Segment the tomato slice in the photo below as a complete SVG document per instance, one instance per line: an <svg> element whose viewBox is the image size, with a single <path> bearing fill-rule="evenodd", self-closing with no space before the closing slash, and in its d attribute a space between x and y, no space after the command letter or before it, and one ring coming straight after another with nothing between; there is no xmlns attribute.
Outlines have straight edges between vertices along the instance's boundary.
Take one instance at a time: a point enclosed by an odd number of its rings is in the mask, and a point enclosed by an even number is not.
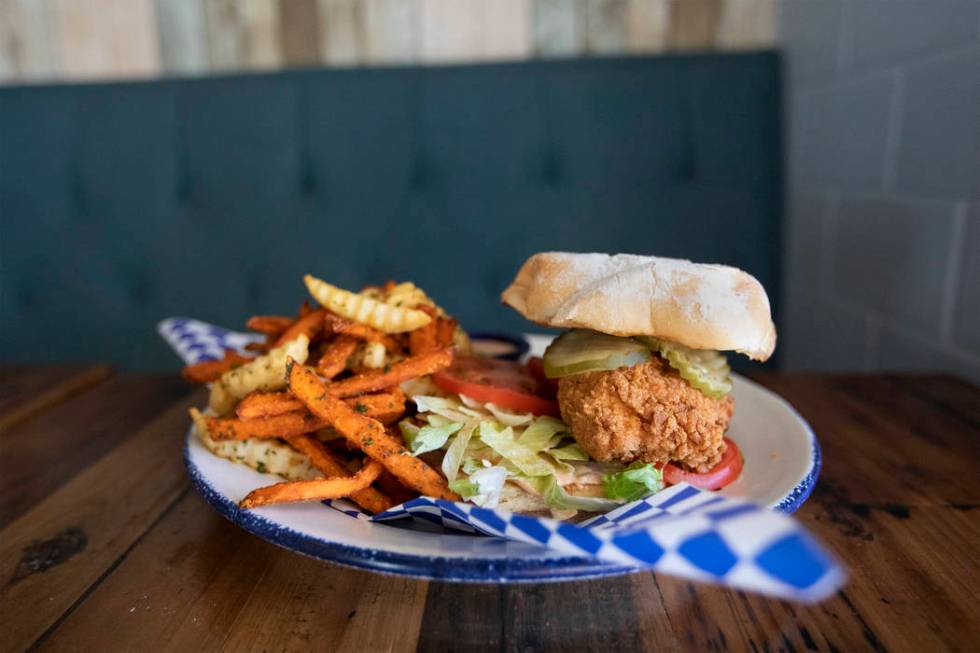
<svg viewBox="0 0 980 653"><path fill-rule="evenodd" d="M686 482L697 487L712 490L721 489L737 479L743 468L744 461L741 453L734 441L726 437L724 441L726 448L720 462L707 472L699 473L687 471L672 463L668 463L663 470L664 481L669 485Z"/></svg>
<svg viewBox="0 0 980 653"><path fill-rule="evenodd" d="M549 378L545 375L543 359L540 357L530 357L527 362L527 368L530 373L539 383L539 394L549 399L556 399L558 388L558 380Z"/></svg>
<svg viewBox="0 0 980 653"><path fill-rule="evenodd" d="M517 362L498 359L470 356L457 356L451 367L432 374L434 383L446 391L465 395L477 401L494 404L513 411L557 416L559 412L557 403L539 395L541 386L525 367Z"/></svg>

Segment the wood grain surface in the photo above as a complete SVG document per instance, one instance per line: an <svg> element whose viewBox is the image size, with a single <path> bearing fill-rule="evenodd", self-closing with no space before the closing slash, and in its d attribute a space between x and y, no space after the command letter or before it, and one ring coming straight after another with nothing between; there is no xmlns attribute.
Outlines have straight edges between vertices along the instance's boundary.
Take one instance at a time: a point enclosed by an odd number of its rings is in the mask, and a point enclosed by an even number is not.
<svg viewBox="0 0 980 653"><path fill-rule="evenodd" d="M804 607L647 573L586 582L508 586L432 583L347 569L291 553L243 532L207 507L185 478L180 452L189 407L205 400L173 375L114 373L103 367L9 367L0 377L0 438L0 627L2 650L222 650L239 651L620 650L893 651L975 650L980 637L976 591L980 576L980 390L950 377L759 375L757 379L792 402L818 433L824 452L824 469L814 494L796 515L847 565L852 580L841 593L821 605Z"/></svg>

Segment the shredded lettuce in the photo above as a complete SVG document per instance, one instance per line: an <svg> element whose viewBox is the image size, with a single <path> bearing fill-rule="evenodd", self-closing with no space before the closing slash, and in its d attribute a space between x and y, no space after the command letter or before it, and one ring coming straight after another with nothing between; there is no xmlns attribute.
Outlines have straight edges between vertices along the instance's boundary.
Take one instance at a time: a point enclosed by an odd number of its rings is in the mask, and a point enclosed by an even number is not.
<svg viewBox="0 0 980 653"><path fill-rule="evenodd" d="M409 448L415 456L420 454L439 449L445 445L451 435L460 430L462 424L452 422L440 425L428 425L420 428L406 421L402 421L399 426Z"/></svg>
<svg viewBox="0 0 980 653"><path fill-rule="evenodd" d="M477 458L467 458L463 464L463 470L468 476L479 470L485 467L482 460Z"/></svg>
<svg viewBox="0 0 980 653"><path fill-rule="evenodd" d="M585 461L589 460L588 455L581 449L579 445L573 443L559 448L552 448L547 450L547 453L559 461L567 460L580 461Z"/></svg>
<svg viewBox="0 0 980 653"><path fill-rule="evenodd" d="M627 502L636 500L646 495L660 491L663 487L662 472L649 463L645 464L638 461L621 471L604 475L602 479L605 494L608 498L621 500Z"/></svg>
<svg viewBox="0 0 980 653"><path fill-rule="evenodd" d="M558 433L568 432L569 428L562 422L554 417L543 416L538 418L525 428L519 439L519 443L536 451L540 451L552 445L552 441Z"/></svg>
<svg viewBox="0 0 980 653"><path fill-rule="evenodd" d="M447 449L442 462L442 470L448 481L452 482L457 478L459 469L462 462L472 436L478 425L474 423L464 427L458 432L450 445Z"/></svg>
<svg viewBox="0 0 980 653"><path fill-rule="evenodd" d="M522 444L515 440L512 427L507 427L501 431L497 430L491 422L480 422L479 436L482 441L493 449L501 456L520 470L520 472L528 476L545 476L553 474L555 470L552 466L539 456L537 451Z"/></svg>
<svg viewBox="0 0 980 653"><path fill-rule="evenodd" d="M482 507L493 508L499 503L502 490L509 473L505 468L498 466L480 468L465 479L458 478L450 484L450 488L457 492L464 498Z"/></svg>
<svg viewBox="0 0 980 653"><path fill-rule="evenodd" d="M542 495L551 508L562 509L571 509L592 512L605 512L622 505L622 501L599 497L570 495L560 486L553 475L542 484Z"/></svg>

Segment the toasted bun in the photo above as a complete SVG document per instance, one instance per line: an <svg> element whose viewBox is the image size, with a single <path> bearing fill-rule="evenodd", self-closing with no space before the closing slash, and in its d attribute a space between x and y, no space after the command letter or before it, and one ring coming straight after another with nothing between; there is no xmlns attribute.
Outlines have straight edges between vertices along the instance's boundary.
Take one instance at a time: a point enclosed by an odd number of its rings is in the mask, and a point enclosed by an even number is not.
<svg viewBox="0 0 980 653"><path fill-rule="evenodd" d="M548 252L534 255L524 263L511 285L502 293L501 300L532 321L549 327L584 328L619 336L649 335L669 340L692 348L737 351L761 361L768 359L775 348L776 335L766 291L754 277L736 268L720 265L698 264L686 260L622 254L615 255Z"/></svg>

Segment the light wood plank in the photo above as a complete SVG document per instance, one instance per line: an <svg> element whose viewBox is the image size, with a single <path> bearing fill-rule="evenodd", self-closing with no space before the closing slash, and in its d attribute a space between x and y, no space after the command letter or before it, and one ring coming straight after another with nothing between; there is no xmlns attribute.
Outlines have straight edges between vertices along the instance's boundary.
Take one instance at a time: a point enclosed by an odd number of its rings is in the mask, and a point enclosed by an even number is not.
<svg viewBox="0 0 980 653"><path fill-rule="evenodd" d="M627 48L630 52L641 53L652 53L661 52L666 49L670 22L670 13L669 0L628 0L627 11L627 32L626 36Z"/></svg>
<svg viewBox="0 0 980 653"><path fill-rule="evenodd" d="M585 50L585 5L583 0L535 0L533 6L534 54L540 57L567 57L579 54Z"/></svg>
<svg viewBox="0 0 980 653"><path fill-rule="evenodd" d="M590 0L586 5L586 46L589 53L604 54L621 54L626 50L627 32L628 4L627 0Z"/></svg>
<svg viewBox="0 0 980 653"><path fill-rule="evenodd" d="M210 69L221 71L277 67L281 62L281 49L279 38L278 10L274 0L204 0Z"/></svg>
<svg viewBox="0 0 980 653"><path fill-rule="evenodd" d="M668 40L669 49L678 51L699 50L710 50L714 48L720 12L721 0L672 0L670 11L670 28Z"/></svg>
<svg viewBox="0 0 980 653"><path fill-rule="evenodd" d="M180 451L183 434L188 426L187 408L204 402L204 392L196 392L180 402L0 532L0 578L8 579L0 589L0 632L4 632L4 645L11 650L23 650L40 638L143 534L174 502L188 486ZM34 558L41 542L70 541L72 549L52 559L50 555Z"/></svg>
<svg viewBox="0 0 980 653"><path fill-rule="evenodd" d="M362 62L364 58L364 23L363 8L357 0L320 0L320 13L322 17L322 41L325 62L332 65L353 65Z"/></svg>
<svg viewBox="0 0 980 653"><path fill-rule="evenodd" d="M0 82L27 81L40 81L57 77L60 64L57 48L56 24L51 17L48 3L37 0L0 0Z"/></svg>
<svg viewBox="0 0 980 653"><path fill-rule="evenodd" d="M61 75L66 78L123 78L155 76L161 72L161 64L153 0L51 0L58 33L61 62Z"/></svg>
<svg viewBox="0 0 980 653"><path fill-rule="evenodd" d="M720 13L715 43L717 48L723 50L736 50L774 47L775 43L775 20L776 4L775 0L723 0Z"/></svg>
<svg viewBox="0 0 980 653"><path fill-rule="evenodd" d="M530 0L482 0L476 7L479 13L480 35L478 58L490 60L516 60L528 58L531 54L533 49L532 27L531 23L532 13Z"/></svg>
<svg viewBox="0 0 980 653"><path fill-rule="evenodd" d="M364 53L365 61L375 64L404 64L416 62L420 56L421 6L420 0L363 0L364 8Z"/></svg>
<svg viewBox="0 0 980 653"><path fill-rule="evenodd" d="M287 0L279 3L282 55L284 64L294 66L309 66L319 64L321 57L321 48L320 41L321 31L319 27L320 18L317 0Z"/></svg>
<svg viewBox="0 0 980 653"><path fill-rule="evenodd" d="M159 34L162 66L165 73L171 74L192 75L201 74L207 71L209 67L207 35L204 7L201 0L156 0L157 27Z"/></svg>
<svg viewBox="0 0 980 653"><path fill-rule="evenodd" d="M421 41L421 59L426 62L456 62L473 60L477 58L478 49L476 45L480 37L479 15L477 10L478 4L477 0L422 0Z"/></svg>
<svg viewBox="0 0 980 653"><path fill-rule="evenodd" d="M531 6L527 0L423 0L422 25L422 60L432 62L458 62L480 60L503 60L527 57L532 52Z"/></svg>

